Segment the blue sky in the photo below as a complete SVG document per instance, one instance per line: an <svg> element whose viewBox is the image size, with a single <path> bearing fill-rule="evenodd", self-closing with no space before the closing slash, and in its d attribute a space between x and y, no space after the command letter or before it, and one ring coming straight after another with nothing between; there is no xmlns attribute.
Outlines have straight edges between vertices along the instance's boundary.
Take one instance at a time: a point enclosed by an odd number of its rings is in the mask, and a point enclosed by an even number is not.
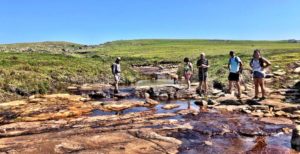
<svg viewBox="0 0 300 154"><path fill-rule="evenodd" d="M255 40L278 40L294 38L300 40L300 0L1 0L0 11L0 43L32 42L43 41L67 41L85 44L97 44L115 40L150 38L167 38L180 39L184 38L215 39L232 39Z"/></svg>

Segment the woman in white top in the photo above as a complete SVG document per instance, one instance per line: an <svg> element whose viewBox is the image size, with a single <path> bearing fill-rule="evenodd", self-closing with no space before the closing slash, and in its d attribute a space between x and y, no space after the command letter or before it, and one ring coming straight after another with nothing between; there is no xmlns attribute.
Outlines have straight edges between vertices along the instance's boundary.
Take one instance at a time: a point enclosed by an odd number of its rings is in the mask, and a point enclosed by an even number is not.
<svg viewBox="0 0 300 154"><path fill-rule="evenodd" d="M261 54L260 50L256 49L255 51L254 49L253 57L250 63L251 69L252 67L254 81L255 89L255 95L254 99L257 99L258 97L259 86L261 87L262 97L261 99L265 99L265 89L264 82L265 72L265 68L269 67L271 64L268 60L261 56Z"/></svg>

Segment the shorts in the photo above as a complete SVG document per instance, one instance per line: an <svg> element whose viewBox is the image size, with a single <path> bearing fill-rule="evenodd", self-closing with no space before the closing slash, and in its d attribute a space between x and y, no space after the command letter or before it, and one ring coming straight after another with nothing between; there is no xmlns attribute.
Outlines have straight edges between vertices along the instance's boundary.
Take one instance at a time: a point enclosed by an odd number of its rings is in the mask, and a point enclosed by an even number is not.
<svg viewBox="0 0 300 154"><path fill-rule="evenodd" d="M253 78L264 78L265 76L266 75L262 72L258 71L254 71L253 74Z"/></svg>
<svg viewBox="0 0 300 154"><path fill-rule="evenodd" d="M208 73L206 72L202 73L199 73L198 75L199 81L206 81L207 79Z"/></svg>
<svg viewBox="0 0 300 154"><path fill-rule="evenodd" d="M238 73L233 73L231 71L228 77L228 80L231 81L239 81L239 78L240 74Z"/></svg>
<svg viewBox="0 0 300 154"><path fill-rule="evenodd" d="M115 81L118 81L116 82L120 81L121 77L120 73L116 73L118 74L114 74L114 77Z"/></svg>
<svg viewBox="0 0 300 154"><path fill-rule="evenodd" d="M184 73L184 76L186 80L190 80L190 79L192 75L193 74L189 72L185 72L187 73Z"/></svg>

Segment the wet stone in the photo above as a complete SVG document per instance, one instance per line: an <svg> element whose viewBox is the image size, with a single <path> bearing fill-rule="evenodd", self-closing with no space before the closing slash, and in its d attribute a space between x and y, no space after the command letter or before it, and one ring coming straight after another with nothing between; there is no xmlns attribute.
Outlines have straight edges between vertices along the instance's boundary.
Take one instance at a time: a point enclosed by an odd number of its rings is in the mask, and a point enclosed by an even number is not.
<svg viewBox="0 0 300 154"><path fill-rule="evenodd" d="M167 104L163 106L162 109L169 110L180 107L180 105L178 104Z"/></svg>

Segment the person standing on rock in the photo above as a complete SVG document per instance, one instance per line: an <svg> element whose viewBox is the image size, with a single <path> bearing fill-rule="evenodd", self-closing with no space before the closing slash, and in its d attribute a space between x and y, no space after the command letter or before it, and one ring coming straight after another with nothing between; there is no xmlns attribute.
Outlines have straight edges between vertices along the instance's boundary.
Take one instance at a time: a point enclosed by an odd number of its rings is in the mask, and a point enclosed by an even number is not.
<svg viewBox="0 0 300 154"><path fill-rule="evenodd" d="M200 59L197 61L198 73L199 82L199 86L197 90L200 95L203 92L204 95L207 95L207 80L209 64L207 59L205 57L205 53L201 53L200 55Z"/></svg>
<svg viewBox="0 0 300 154"><path fill-rule="evenodd" d="M115 61L115 63L113 63L111 67L113 76L114 76L115 84L114 82L115 89L115 93L118 93L119 92L119 88L118 85L121 78L121 68L120 64L121 58L119 57L117 57Z"/></svg>
<svg viewBox="0 0 300 154"><path fill-rule="evenodd" d="M188 86L187 89L190 90L191 84L191 80L190 82L193 72L193 66L189 59L190 58L185 57L184 60L184 64L185 62L183 70L183 74Z"/></svg>
<svg viewBox="0 0 300 154"><path fill-rule="evenodd" d="M253 57L251 61L250 62L250 67L252 68L254 81L255 89L255 95L254 99L258 99L259 87L259 86L261 87L262 97L261 99L265 99L265 88L264 81L265 73L265 69L271 65L271 64L268 60L261 56L261 54L260 50L256 49L255 51L254 49Z"/></svg>
<svg viewBox="0 0 300 154"><path fill-rule="evenodd" d="M238 56L236 56L234 51L230 51L230 58L228 64L228 68L230 72L228 77L229 83L229 88L228 92L231 94L232 93L232 89L233 83L236 85L238 92L238 93L237 97L240 98L241 96L240 80L240 74L242 73L243 65L242 61L241 60Z"/></svg>

